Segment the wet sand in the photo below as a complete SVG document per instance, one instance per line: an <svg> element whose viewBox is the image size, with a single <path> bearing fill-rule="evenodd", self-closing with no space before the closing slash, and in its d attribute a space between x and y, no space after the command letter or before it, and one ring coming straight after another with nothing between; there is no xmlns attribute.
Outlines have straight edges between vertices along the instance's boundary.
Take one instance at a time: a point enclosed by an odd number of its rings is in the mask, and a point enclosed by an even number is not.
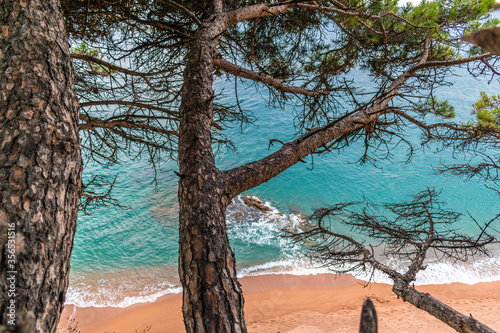
<svg viewBox="0 0 500 333"><path fill-rule="evenodd" d="M409 332L442 333L455 331L425 312L397 298L391 291L391 286L386 284L371 284L367 287L349 275L324 274L301 276L270 274L266 275L245 277L240 280L245 295L245 313L248 331L258 333L264 332L275 333L303 333L358 332L361 307L364 299L368 297L373 299L379 319L379 331L396 333ZM58 332L68 332L68 321L82 333L102 333L106 332L129 333L141 332L150 327L148 332L171 333L184 332L181 308L181 294L161 296L155 302L135 304L126 308L98 307L79 308L68 304L64 309L59 326ZM500 331L500 281L470 285L455 283L449 284L420 286L415 288L430 294L464 314L471 315L496 331Z"/></svg>

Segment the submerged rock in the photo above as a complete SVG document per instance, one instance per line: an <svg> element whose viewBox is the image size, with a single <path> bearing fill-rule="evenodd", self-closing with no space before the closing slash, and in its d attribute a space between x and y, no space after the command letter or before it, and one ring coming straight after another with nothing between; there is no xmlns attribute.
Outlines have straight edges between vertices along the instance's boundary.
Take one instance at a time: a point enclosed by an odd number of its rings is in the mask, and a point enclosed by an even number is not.
<svg viewBox="0 0 500 333"><path fill-rule="evenodd" d="M304 232L310 231L315 228L315 226L306 220L304 220L300 222L298 226L299 229Z"/></svg>
<svg viewBox="0 0 500 333"><path fill-rule="evenodd" d="M172 225L178 223L179 217L179 203L177 203L170 206L153 206L151 209L154 218L159 221L167 225Z"/></svg>
<svg viewBox="0 0 500 333"><path fill-rule="evenodd" d="M299 215L301 212L300 208L298 206L294 205L290 205L289 207L289 211L291 214L295 214Z"/></svg>
<svg viewBox="0 0 500 333"><path fill-rule="evenodd" d="M263 216L267 216L267 214L272 211L272 209L263 204L261 201L255 198L245 197L239 197L234 199L230 206L227 209L227 217L229 221L242 222L249 222L259 220Z"/></svg>
<svg viewBox="0 0 500 333"><path fill-rule="evenodd" d="M228 208L227 218L228 216L228 218L237 222L241 222L245 221L248 217L248 213L244 211L244 210L240 208L239 210L230 211Z"/></svg>
<svg viewBox="0 0 500 333"><path fill-rule="evenodd" d="M255 198L247 197L242 197L241 199L245 205L250 206L248 207L253 207L260 211L261 212L270 212L273 210L272 209L264 204L259 200Z"/></svg>

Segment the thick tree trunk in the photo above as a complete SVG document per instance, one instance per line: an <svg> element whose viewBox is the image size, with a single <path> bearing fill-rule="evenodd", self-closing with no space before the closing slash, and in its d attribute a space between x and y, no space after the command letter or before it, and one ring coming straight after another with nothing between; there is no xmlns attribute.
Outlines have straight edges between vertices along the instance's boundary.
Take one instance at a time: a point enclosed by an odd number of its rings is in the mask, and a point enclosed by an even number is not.
<svg viewBox="0 0 500 333"><path fill-rule="evenodd" d="M8 331L27 332L55 332L62 308L68 283L70 256L73 244L81 185L81 171L82 167L78 135L78 102L74 94L73 70L58 0L7 0L0 3L1 36L0 61L0 231L0 300L1 326Z"/></svg>
<svg viewBox="0 0 500 333"><path fill-rule="evenodd" d="M466 316L462 314L433 297L429 294L420 292L410 287L405 281L397 280L392 288L393 292L404 300L425 311L432 315L454 329L458 332L467 333L493 333L496 332L471 316Z"/></svg>
<svg viewBox="0 0 500 333"><path fill-rule="evenodd" d="M192 43L188 61L184 74L184 83L180 113L179 163L180 171L179 193L180 213L179 242L180 246L179 261L179 272L183 290L183 314L187 332L246 332L243 310L243 298L241 289L236 277L235 259L227 238L225 212L229 201L223 192L224 186L220 171L216 168L211 143L212 104L213 94L212 86L213 80L213 57L217 41L215 37L220 32L214 20L210 26L204 25L199 28L196 38Z"/></svg>

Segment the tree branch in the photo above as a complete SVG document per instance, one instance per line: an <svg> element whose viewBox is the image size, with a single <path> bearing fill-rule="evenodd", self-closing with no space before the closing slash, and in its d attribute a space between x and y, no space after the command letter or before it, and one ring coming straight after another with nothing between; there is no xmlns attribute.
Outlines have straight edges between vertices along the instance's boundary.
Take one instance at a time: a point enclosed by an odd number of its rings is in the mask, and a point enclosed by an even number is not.
<svg viewBox="0 0 500 333"><path fill-rule="evenodd" d="M176 111L172 111L165 108L155 106L142 103L124 101L116 100L105 100L103 101L96 101L82 102L80 103L80 107L96 106L101 105L123 105L141 108L153 110L162 112L168 114L178 116L178 112Z"/></svg>
<svg viewBox="0 0 500 333"><path fill-rule="evenodd" d="M84 102L80 103L80 107L84 107L102 105L124 105L157 111L159 111L171 115L178 117L178 112L169 110L165 108L155 106L142 103L124 101L110 100L105 100L103 101L94 101ZM223 128L213 120L211 126L222 132ZM90 129L85 126L84 127L80 127L80 129ZM79 118L83 121L85 119ZM98 127L104 127L102 126L95 126Z"/></svg>
<svg viewBox="0 0 500 333"><path fill-rule="evenodd" d="M445 123L436 123L428 125L411 116L405 112L401 110L394 108L388 108L382 111L384 113L391 113L396 114L416 125L420 128L426 131L429 138L432 136L429 130L436 128L447 128L456 131L467 132L467 128L455 126L453 124Z"/></svg>
<svg viewBox="0 0 500 333"><path fill-rule="evenodd" d="M404 300L425 311L432 315L454 329L458 332L479 332L490 333L495 331L487 326L478 321L470 315L471 316L466 316L457 311L433 297L429 294L420 292L411 287L405 282L401 280L397 280L392 288L393 292Z"/></svg>
<svg viewBox="0 0 500 333"><path fill-rule="evenodd" d="M133 20L139 23L155 27L162 30L166 30L175 32L180 34L184 37L187 38L191 38L192 32L187 30L180 26L170 23L153 20L149 20L142 19L132 14L128 11L124 11L124 15L128 18Z"/></svg>
<svg viewBox="0 0 500 333"><path fill-rule="evenodd" d="M363 128L365 123L368 123L377 119L377 115L371 113L372 109L381 107L380 102L377 105L356 113L341 118L325 126L315 129L313 134L310 132L296 140L285 144L280 150L264 158L224 172L222 174L225 179L226 185L226 194L231 198L242 192L268 181L276 176L332 140L351 133L356 130Z"/></svg>
<svg viewBox="0 0 500 333"><path fill-rule="evenodd" d="M444 258L466 261L469 255L480 253L487 254L486 245L498 243L495 238L484 232L497 217L481 228L481 234L477 237L455 232L452 225L458 221L461 214L443 208L443 202L437 201L438 192L430 188L414 195L412 200L406 202L375 205L364 202L360 212L352 207L362 203L339 203L329 207L316 209L309 220L318 226L305 232L292 233L288 236L299 242L314 240L314 244L308 247L307 256L316 260L336 272L351 272L366 269L367 263L375 270L379 270L387 274L394 282L393 291L404 300L425 311L460 332L495 332L474 318L465 316L431 296L417 291L409 286L416 278L417 273L425 269L424 263L428 250L452 249L452 251L443 251ZM392 269L389 262L383 263L374 256L373 246L383 246L383 254L387 259L397 256L410 263L403 272ZM387 219L387 214L380 209L381 207L392 212L393 216ZM345 235L334 230L350 230L349 235Z"/></svg>
<svg viewBox="0 0 500 333"><path fill-rule="evenodd" d="M223 23L226 29L240 22L251 19L264 17L275 16L279 15L293 8L298 8L298 5L301 1L288 1L280 3L272 4L258 4L240 8L224 14ZM303 1L304 2L312 2L310 1Z"/></svg>
<svg viewBox="0 0 500 333"><path fill-rule="evenodd" d="M195 14L185 7L173 1L167 0L162 0L162 2L164 2L170 6L177 9L192 18L198 26L202 25L202 22L197 18Z"/></svg>
<svg viewBox="0 0 500 333"><path fill-rule="evenodd" d="M214 63L217 67L226 72L234 75L238 77L249 79L253 81L260 82L275 88L285 93L291 93L300 94L312 97L320 95L325 95L329 93L327 90L310 90L300 87L291 86L283 83L283 82L269 75L252 71L252 70L239 66L230 62L226 60L219 54L214 58Z"/></svg>
<svg viewBox="0 0 500 333"><path fill-rule="evenodd" d="M308 155L314 153L317 149L334 140L347 135L363 128L365 125L373 123L378 119L380 112L386 108L388 104L397 93L398 88L418 70L414 69L426 61L428 54L428 41L426 41L426 45L422 58L419 63L408 70L392 82L390 86L374 101L370 107L344 116L324 126L312 130L297 140L287 143L278 151L260 160L248 163L242 166L222 172L226 182L226 192L230 199L242 192L268 181L276 176Z"/></svg>
<svg viewBox="0 0 500 333"><path fill-rule="evenodd" d="M76 59L83 60L88 62L92 62L115 71L134 76L138 76L142 77L153 76L165 73L168 71L163 71L151 73L143 73L126 69L115 65L92 56L75 53L71 53L71 58Z"/></svg>
<svg viewBox="0 0 500 333"><path fill-rule="evenodd" d="M419 70L432 67L433 68L452 66L456 65L463 64L484 59L491 56L490 52L485 54L477 55L476 56L459 59L451 60L435 61L431 61L425 62L414 67L415 71L415 72Z"/></svg>
<svg viewBox="0 0 500 333"><path fill-rule="evenodd" d="M214 8L214 12L219 13L221 13L223 10L223 0L214 0L212 1Z"/></svg>
<svg viewBox="0 0 500 333"><path fill-rule="evenodd" d="M103 120L93 117L88 116L80 113L80 119L86 123L79 124L79 130L91 130L97 128L105 128L122 127L132 129L141 129L158 133L169 135L179 136L178 132L174 131L167 130L149 125L125 121L126 120Z"/></svg>
<svg viewBox="0 0 500 333"><path fill-rule="evenodd" d="M400 87L419 70L431 67L451 66L484 59L490 55L489 53L468 58L445 61L428 61L429 51L429 40L426 38L421 58L418 63L410 68L393 81L389 87L367 108L344 116L327 125L312 130L297 140L287 143L278 151L262 159L222 172L226 182L226 192L230 199L242 192L268 181L321 147L334 140L348 135L365 127L365 125L374 123L387 108L388 104L397 93ZM398 114L416 123L416 120L402 112ZM445 124L425 125L426 128L442 126L449 127Z"/></svg>

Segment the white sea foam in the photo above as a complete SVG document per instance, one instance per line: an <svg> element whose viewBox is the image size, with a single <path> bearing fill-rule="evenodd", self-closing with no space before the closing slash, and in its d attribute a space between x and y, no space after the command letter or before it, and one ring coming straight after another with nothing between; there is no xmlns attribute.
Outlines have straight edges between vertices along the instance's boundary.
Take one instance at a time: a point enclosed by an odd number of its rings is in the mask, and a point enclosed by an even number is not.
<svg viewBox="0 0 500 333"><path fill-rule="evenodd" d="M471 285L482 282L500 281L500 253L493 257L479 259L471 263L431 262L427 263L427 268L417 274L415 285L444 284L457 282ZM304 258L302 259L293 259L272 261L261 264L248 267L239 270L238 277L271 274L311 275L332 273L332 269L320 266ZM392 280L385 274L379 271L370 271L365 273L355 273L352 275L361 280L382 283L392 284ZM392 268L403 273L406 263L395 260L389 260L385 262Z"/></svg>
<svg viewBox="0 0 500 333"><path fill-rule="evenodd" d="M164 295L179 293L182 291L177 274L177 268L172 265L167 266L149 267L141 267L103 271L93 273L89 272L77 274L73 272L70 276L70 284L66 297L66 304L71 304L81 307L104 307L108 306L117 307L125 307L137 303L151 302Z"/></svg>
<svg viewBox="0 0 500 333"><path fill-rule="evenodd" d="M332 271L327 268L318 266L305 258L300 259L293 259L273 261L240 269L238 273L238 277L263 275L272 274L276 274L305 275L315 275L319 274L332 273Z"/></svg>
<svg viewBox="0 0 500 333"><path fill-rule="evenodd" d="M152 302L164 295L182 293L181 286L166 283L155 286L147 286L142 288L133 296L124 296L124 289L98 288L94 286L80 287L70 286L66 298L66 304L73 304L79 307L126 307L136 303ZM500 281L500 252L495 257L480 259L474 262L464 264L440 262L428 263L427 268L418 274L414 285L443 284L458 282L472 285L482 282ZM242 268L238 272L238 277L272 274L311 275L333 273L329 268L319 266L305 258L288 258L290 259L275 260ZM372 277L371 273L364 274L360 273L354 274L356 278L366 281L370 280L374 282L391 284L392 280L382 272L375 271ZM389 262L391 267L399 271L403 271L404 263L393 260ZM140 286L141 281L137 281L136 289Z"/></svg>
<svg viewBox="0 0 500 333"><path fill-rule="evenodd" d="M280 236L284 230L300 230L307 226L303 215L295 213L283 214L268 202L263 203L272 210L268 212L262 212L244 205L239 196L228 210L228 231L230 239L248 244L249 251L261 247L272 248L279 252L279 259L238 262L238 277L271 274L313 275L333 272L304 257L304 247ZM152 302L164 295L180 293L182 290L176 276L178 269L174 266L112 272L101 275L79 275L71 279L66 299L66 304L73 304L79 307L125 307L137 303ZM428 261L426 269L417 275L415 285L438 284L457 282L471 284L500 280L500 249L496 249L493 256L465 263L455 263L439 261ZM353 275L362 280L383 283L393 283L388 276L375 270L374 275L358 273ZM408 263L394 259L384 261L396 271L403 271Z"/></svg>
<svg viewBox="0 0 500 333"><path fill-rule="evenodd" d="M458 264L439 262L429 263L426 269L418 274L414 285L443 284L458 282L472 285L481 282L500 281L500 252L496 257L480 259L472 263ZM96 288L90 287L86 288L70 286L66 298L66 304L73 304L79 307L126 307L136 303L152 302L164 295L181 293L183 288L167 283L143 287L135 296L123 296L124 290L115 290L108 288ZM325 267L320 267L312 262L305 258L275 260L243 268L238 271L238 277L272 274L311 275L330 273L333 271ZM376 270L373 275L357 273L355 277L362 280L383 283L391 284L392 282L389 277ZM390 265L401 272L404 267L404 263L393 260ZM137 289L142 281L137 281Z"/></svg>
<svg viewBox="0 0 500 333"><path fill-rule="evenodd" d="M251 241L257 244L279 243L281 250L281 259L240 268L238 273L240 277L251 275L276 274L309 275L331 273L333 270L310 261L304 257L304 247L292 243L289 239L278 237L283 228L291 229L296 228L300 229L305 223L304 216L297 214L280 214L279 210L272 206L268 201L264 204L270 208L272 212L258 219L258 222L247 225L245 230L238 230L239 238L248 236ZM473 261L464 263L460 262L456 263L436 260L430 260L426 261L427 268L417 274L415 285L442 284L457 282L468 284L474 284L482 282L500 281L500 248L494 248L491 257L478 257ZM354 273L355 277L363 280L391 284L392 280L385 274L379 271L362 273ZM396 259L380 259L397 271L403 272L409 263ZM258 231L262 232L265 227L270 234L258 240ZM275 223L269 223L270 219Z"/></svg>
<svg viewBox="0 0 500 333"><path fill-rule="evenodd" d="M476 283L498 281L500 280L500 252L495 257L479 259L471 263L432 262L427 262L427 268L417 274L415 285L444 284L457 282L471 285ZM392 280L386 275L378 271L376 271L372 279L373 282L388 283L392 283ZM403 263L395 263L390 265L398 271L403 271ZM357 278L368 281L371 277L367 274L357 274Z"/></svg>
<svg viewBox="0 0 500 333"><path fill-rule="evenodd" d="M182 288L178 286L167 287L155 292L146 289L135 296L125 296L119 291L114 291L110 289L101 289L97 291L90 291L85 288L77 288L70 286L67 291L65 304L71 304L80 307L127 307L133 304L140 303L153 302L160 297L169 294L177 294L182 292Z"/></svg>

